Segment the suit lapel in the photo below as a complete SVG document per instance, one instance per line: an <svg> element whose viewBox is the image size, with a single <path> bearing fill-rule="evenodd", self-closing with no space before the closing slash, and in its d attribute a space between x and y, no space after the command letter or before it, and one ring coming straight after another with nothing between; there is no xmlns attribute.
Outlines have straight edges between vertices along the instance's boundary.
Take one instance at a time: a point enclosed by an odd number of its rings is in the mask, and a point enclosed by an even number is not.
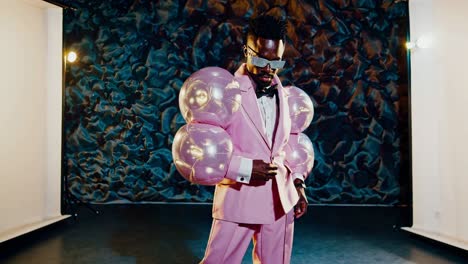
<svg viewBox="0 0 468 264"><path fill-rule="evenodd" d="M277 76L275 76L276 82L278 85L277 90L278 88L278 98L279 98L277 107L279 108L277 112L279 116L278 117L277 127L275 128L275 132L273 142L273 148L272 152L274 156L285 140L287 135L289 135L290 131L289 107L287 101L287 94L282 86L280 81Z"/></svg>
<svg viewBox="0 0 468 264"><path fill-rule="evenodd" d="M265 129L262 123L262 119L255 92L249 77L246 74L241 76L237 76L236 78L240 85L242 96L241 104L246 114L265 143L270 150L271 147L268 142Z"/></svg>

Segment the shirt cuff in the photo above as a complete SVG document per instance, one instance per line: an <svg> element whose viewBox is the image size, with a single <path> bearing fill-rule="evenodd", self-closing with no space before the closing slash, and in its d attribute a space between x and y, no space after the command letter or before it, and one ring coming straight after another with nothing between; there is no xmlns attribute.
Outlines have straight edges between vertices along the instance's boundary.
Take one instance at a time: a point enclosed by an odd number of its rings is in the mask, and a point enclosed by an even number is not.
<svg viewBox="0 0 468 264"><path fill-rule="evenodd" d="M294 173L292 174L293 180L298 179L302 180L303 182L304 180L304 178L302 174L300 173Z"/></svg>
<svg viewBox="0 0 468 264"><path fill-rule="evenodd" d="M251 159L245 158L240 158L240 164L237 178L237 182L241 182L247 184L250 182L251 175L253 166L253 162Z"/></svg>

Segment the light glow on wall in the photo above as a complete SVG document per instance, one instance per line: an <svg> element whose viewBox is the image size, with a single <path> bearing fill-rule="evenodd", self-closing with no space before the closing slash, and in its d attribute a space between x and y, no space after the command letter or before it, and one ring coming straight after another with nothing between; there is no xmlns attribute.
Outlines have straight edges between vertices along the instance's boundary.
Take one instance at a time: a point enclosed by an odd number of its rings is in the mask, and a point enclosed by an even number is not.
<svg viewBox="0 0 468 264"><path fill-rule="evenodd" d="M67 55L67 61L71 63L75 62L77 58L78 57L76 52L72 51L70 51Z"/></svg>

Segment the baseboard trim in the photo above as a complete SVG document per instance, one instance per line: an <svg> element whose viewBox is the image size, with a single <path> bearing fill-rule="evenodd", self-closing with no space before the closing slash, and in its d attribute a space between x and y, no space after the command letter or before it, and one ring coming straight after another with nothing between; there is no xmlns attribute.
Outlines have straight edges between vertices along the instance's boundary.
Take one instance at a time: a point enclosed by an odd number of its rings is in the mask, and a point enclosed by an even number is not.
<svg viewBox="0 0 468 264"><path fill-rule="evenodd" d="M403 227L402 230L421 236L452 246L468 251L468 243L464 241L463 241L453 238L437 233L431 232L416 228L412 227Z"/></svg>
<svg viewBox="0 0 468 264"><path fill-rule="evenodd" d="M1 243L14 238L25 234L44 227L63 220L71 216L72 215L62 215L56 217L50 218L37 222L29 224L14 228L10 230L0 233L0 243Z"/></svg>

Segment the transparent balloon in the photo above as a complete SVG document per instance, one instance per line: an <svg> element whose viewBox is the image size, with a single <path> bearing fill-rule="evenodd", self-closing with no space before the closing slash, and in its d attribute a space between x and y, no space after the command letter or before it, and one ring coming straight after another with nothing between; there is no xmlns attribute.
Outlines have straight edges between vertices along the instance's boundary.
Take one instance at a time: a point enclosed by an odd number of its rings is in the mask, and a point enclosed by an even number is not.
<svg viewBox="0 0 468 264"><path fill-rule="evenodd" d="M172 146L172 153L175 166L181 175L190 182L203 185L214 185L222 181L227 171L233 150L233 145L230 137L224 129L208 124L190 123L181 127L175 135Z"/></svg>
<svg viewBox="0 0 468 264"><path fill-rule="evenodd" d="M304 131L310 124L313 118L314 113L314 109L312 101L307 93L306 93L301 89L297 87L293 86L288 86L284 88L286 88L288 92L288 99L289 109L291 120L291 133L299 133Z"/></svg>
<svg viewBox="0 0 468 264"><path fill-rule="evenodd" d="M224 127L229 123L233 113L239 110L241 98L239 83L233 80L233 75L226 70L218 67L206 67L192 74L184 83L180 91L179 98L179 105L182 115L187 123L196 122L205 123Z"/></svg>
<svg viewBox="0 0 468 264"><path fill-rule="evenodd" d="M308 136L302 133L297 134L291 134L287 145L285 148L287 163L294 172L304 173L306 175L310 173L313 167L314 163L314 151L312 143Z"/></svg>

